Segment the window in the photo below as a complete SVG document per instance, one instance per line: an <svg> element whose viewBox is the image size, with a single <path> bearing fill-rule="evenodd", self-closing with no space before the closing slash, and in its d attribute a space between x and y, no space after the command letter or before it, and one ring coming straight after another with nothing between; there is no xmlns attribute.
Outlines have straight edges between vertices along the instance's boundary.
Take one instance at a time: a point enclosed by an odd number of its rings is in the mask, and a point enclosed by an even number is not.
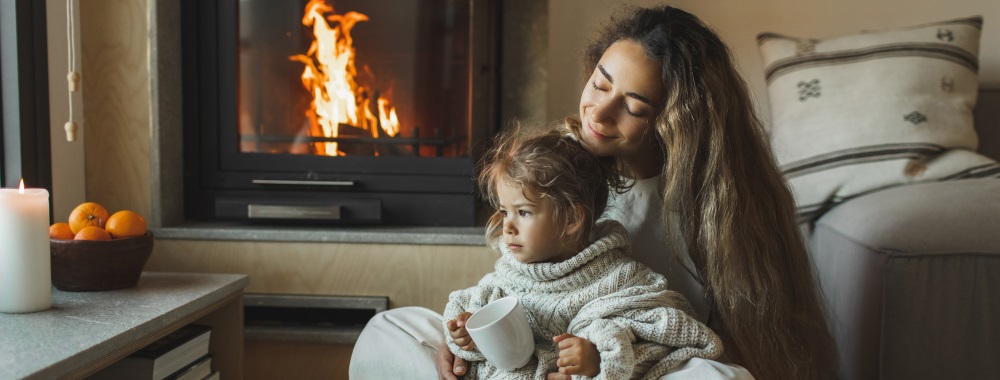
<svg viewBox="0 0 1000 380"><path fill-rule="evenodd" d="M2 123L2 133L0 137L0 187L14 187L22 177L30 187L45 188L52 192L48 95L45 10L45 1L21 0L0 1L0 89L0 119Z"/></svg>

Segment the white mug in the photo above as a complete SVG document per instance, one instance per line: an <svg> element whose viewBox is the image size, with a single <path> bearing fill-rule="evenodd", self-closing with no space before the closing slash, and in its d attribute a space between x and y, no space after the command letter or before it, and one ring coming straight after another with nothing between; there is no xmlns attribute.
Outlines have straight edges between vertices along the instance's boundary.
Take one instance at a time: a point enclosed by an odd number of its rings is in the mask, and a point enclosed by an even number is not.
<svg viewBox="0 0 1000 380"><path fill-rule="evenodd" d="M513 370L523 366L529 362L534 352L535 345L533 335L524 310L518 298L513 296L509 296L491 302L474 313L466 322L466 328L478 349L490 363L499 369L507 371Z"/></svg>

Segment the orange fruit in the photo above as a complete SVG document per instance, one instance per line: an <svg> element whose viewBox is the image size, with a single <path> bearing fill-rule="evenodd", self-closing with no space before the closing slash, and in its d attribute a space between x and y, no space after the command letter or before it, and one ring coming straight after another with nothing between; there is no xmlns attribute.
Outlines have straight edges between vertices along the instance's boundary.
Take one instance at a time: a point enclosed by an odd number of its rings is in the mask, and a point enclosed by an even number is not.
<svg viewBox="0 0 1000 380"><path fill-rule="evenodd" d="M74 239L74 235L68 223L62 222L58 222L51 225L49 231L49 235L51 239L68 240Z"/></svg>
<svg viewBox="0 0 1000 380"><path fill-rule="evenodd" d="M74 240L112 240L111 235L107 231L100 227L96 226L87 226L82 229L75 235Z"/></svg>
<svg viewBox="0 0 1000 380"><path fill-rule="evenodd" d="M143 217L136 212L129 210L121 210L111 215L108 219L105 228L114 239L141 236L145 234L147 226Z"/></svg>
<svg viewBox="0 0 1000 380"><path fill-rule="evenodd" d="M68 223L73 233L77 234L83 229L88 226L95 226L103 228L108 219L108 211L100 204L93 202L86 202L77 206L71 213L68 220Z"/></svg>

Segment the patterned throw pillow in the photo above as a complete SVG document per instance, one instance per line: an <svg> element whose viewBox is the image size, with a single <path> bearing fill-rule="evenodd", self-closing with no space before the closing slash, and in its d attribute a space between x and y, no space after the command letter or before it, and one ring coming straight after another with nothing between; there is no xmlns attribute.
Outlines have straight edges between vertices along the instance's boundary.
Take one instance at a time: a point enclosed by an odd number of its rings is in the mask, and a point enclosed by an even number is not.
<svg viewBox="0 0 1000 380"><path fill-rule="evenodd" d="M974 152L978 143L972 120L972 109L976 101L979 40L983 21L979 16L906 28L868 32L822 39L797 38L768 33L760 34L757 39L764 63L772 116L771 137L776 156L794 192L801 221L811 221L838 203L876 190L913 183L1000 176L1000 164Z"/></svg>

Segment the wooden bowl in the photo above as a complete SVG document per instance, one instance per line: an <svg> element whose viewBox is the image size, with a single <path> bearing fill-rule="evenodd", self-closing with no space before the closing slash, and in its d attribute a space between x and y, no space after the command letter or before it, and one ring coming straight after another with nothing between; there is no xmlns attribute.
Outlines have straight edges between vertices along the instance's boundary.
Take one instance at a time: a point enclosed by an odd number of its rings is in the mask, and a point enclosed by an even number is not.
<svg viewBox="0 0 1000 380"><path fill-rule="evenodd" d="M52 282L57 289L65 291L98 291L128 288L136 285L146 262L152 252L153 244L153 234L148 230L144 236L103 241L50 239L51 252Z"/></svg>

